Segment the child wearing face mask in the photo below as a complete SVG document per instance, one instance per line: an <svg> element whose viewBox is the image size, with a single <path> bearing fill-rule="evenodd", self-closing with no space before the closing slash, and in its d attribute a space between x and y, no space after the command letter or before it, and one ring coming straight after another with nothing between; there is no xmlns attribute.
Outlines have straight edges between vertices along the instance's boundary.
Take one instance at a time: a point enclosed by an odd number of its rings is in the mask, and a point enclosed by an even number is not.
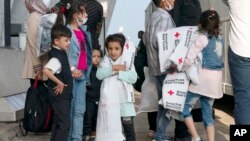
<svg viewBox="0 0 250 141"><path fill-rule="evenodd" d="M136 141L135 133L134 129L133 118L136 114L134 106L133 101L126 98L129 95L133 95L133 88L132 84L136 82L137 78L137 74L134 67L133 63L133 59L129 60L131 56L136 52L131 50L132 46L126 42L124 35L120 34L113 34L108 36L105 42L105 46L108 54L104 56L103 60L101 61L100 65L97 70L96 76L99 80L103 80L101 87L99 104L98 111L97 123L96 136L96 141L124 141L122 130L122 126L127 141Z"/></svg>
<svg viewBox="0 0 250 141"><path fill-rule="evenodd" d="M85 24L87 20L87 14L85 10L85 3L81 1L74 1L67 5L66 9L65 14L67 25L67 27L71 30L72 34L71 42L68 53L69 61L72 73L73 79L74 77L73 84L73 94L71 110L71 126L69 134L68 141L82 141L83 129L84 118L84 114L86 109L86 84L89 79L90 72L92 64L92 49L91 38L90 33L85 29L87 28Z"/></svg>

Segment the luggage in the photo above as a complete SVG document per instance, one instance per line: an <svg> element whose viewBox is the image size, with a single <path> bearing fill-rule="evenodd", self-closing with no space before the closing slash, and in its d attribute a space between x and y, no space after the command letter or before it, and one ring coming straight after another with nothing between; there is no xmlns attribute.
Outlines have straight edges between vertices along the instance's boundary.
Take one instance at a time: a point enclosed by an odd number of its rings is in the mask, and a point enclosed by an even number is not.
<svg viewBox="0 0 250 141"><path fill-rule="evenodd" d="M25 104L24 113L24 117L21 122L23 128L28 132L35 132L37 133L50 132L52 127L52 115L53 117L52 110L48 97L48 88L44 85L46 84L38 85L38 80L36 79L33 86L30 87L27 92ZM24 135L28 134L23 132L22 131L23 135ZM21 124L20 127L21 129Z"/></svg>

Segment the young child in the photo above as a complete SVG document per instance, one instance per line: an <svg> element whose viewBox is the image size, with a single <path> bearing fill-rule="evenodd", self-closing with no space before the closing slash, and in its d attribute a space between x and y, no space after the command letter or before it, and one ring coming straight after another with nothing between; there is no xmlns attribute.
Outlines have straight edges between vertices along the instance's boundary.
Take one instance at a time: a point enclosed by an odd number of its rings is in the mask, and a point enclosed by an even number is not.
<svg viewBox="0 0 250 141"><path fill-rule="evenodd" d="M200 83L198 85L190 84L183 112L183 115L185 119L185 122L192 136L192 141L202 141L198 134L194 124L194 122L190 113L194 105L199 98L201 105L203 118L203 122L207 132L208 141L214 141L215 139L214 122L212 114L212 110L214 99L220 98L223 96L222 87L222 75L223 63L221 58L223 50L223 42L222 38L219 34L219 16L217 12L213 10L208 10L203 12L199 21L199 30L202 35L200 36L204 36L204 42L209 42L203 46L202 54L203 58L202 59L202 68L199 75L200 79ZM192 64L188 62L194 62L194 56L191 47L185 61L188 64Z"/></svg>
<svg viewBox="0 0 250 141"><path fill-rule="evenodd" d="M86 102L86 111L84 117L84 122L83 135L87 137L88 136L90 136L89 141L92 140L94 140L95 136L96 128L97 116L98 108L98 104L100 97L100 90L102 81L97 79L96 76L97 68L99 65L102 55L102 53L100 49L98 48L94 48L92 54L92 64L93 64L90 75L90 85L87 85Z"/></svg>
<svg viewBox="0 0 250 141"><path fill-rule="evenodd" d="M70 5L69 9L65 11L66 20L68 24L67 26L72 33L71 44L68 52L69 60L74 79L73 82L73 95L71 111L71 126L69 136L69 141L82 141L83 130L84 118L84 113L86 109L86 84L88 80L92 64L92 49L91 38L90 33L86 31L86 26L84 25L87 20L87 14L85 10L85 5L82 1L73 1Z"/></svg>
<svg viewBox="0 0 250 141"><path fill-rule="evenodd" d="M55 25L52 29L51 33L52 43L52 48L49 52L49 59L48 63L44 66L43 73L50 79L48 80L49 98L50 98L52 107L54 111L54 120L51 137L51 141L66 141L69 133L70 125L70 111L72 94L73 80L67 55L66 50L68 50L70 44L71 32L66 26L62 25Z"/></svg>
<svg viewBox="0 0 250 141"><path fill-rule="evenodd" d="M137 78L137 74L132 61L127 64L122 63L122 58L128 56L122 55L125 49L129 48L128 44L125 45L126 40L123 34L114 34L109 36L108 36L105 42L105 46L108 54L105 56L98 68L96 76L99 80L103 80L101 87L101 92L98 110L97 126L96 141L123 141L124 139L122 132L122 125L124 129L124 133L126 137L126 141L135 141L135 134L133 122L133 118L136 114L133 102L129 101L125 98L129 89L125 84L129 84L133 90L132 84L136 82ZM129 65L131 67L125 67Z"/></svg>

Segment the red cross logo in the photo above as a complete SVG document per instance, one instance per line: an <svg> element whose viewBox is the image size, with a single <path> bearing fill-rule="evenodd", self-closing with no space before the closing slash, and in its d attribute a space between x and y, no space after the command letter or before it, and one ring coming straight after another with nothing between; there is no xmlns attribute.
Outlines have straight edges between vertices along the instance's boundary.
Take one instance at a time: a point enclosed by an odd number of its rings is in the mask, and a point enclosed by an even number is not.
<svg viewBox="0 0 250 141"><path fill-rule="evenodd" d="M179 37L180 33L178 32L176 32L174 36L177 38Z"/></svg>
<svg viewBox="0 0 250 141"><path fill-rule="evenodd" d="M129 46L129 45L127 44L125 45L128 50Z"/></svg>
<svg viewBox="0 0 250 141"><path fill-rule="evenodd" d="M174 93L172 90L169 90L168 93L171 97Z"/></svg>
<svg viewBox="0 0 250 141"><path fill-rule="evenodd" d="M178 60L179 64L183 63L183 58L179 58Z"/></svg>

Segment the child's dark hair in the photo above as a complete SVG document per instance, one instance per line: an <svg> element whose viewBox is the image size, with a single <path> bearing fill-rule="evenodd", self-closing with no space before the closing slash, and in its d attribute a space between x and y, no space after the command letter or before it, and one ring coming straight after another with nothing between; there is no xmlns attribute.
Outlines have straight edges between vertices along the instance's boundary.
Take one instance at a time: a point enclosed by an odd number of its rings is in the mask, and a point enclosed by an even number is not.
<svg viewBox="0 0 250 141"><path fill-rule="evenodd" d="M155 5L155 6L159 7L161 3L162 0L152 0Z"/></svg>
<svg viewBox="0 0 250 141"><path fill-rule="evenodd" d="M62 37L66 37L71 38L72 34L70 30L70 29L65 26L61 24L56 24L58 25L54 25L51 30L51 38L52 44L54 44L54 40L57 39L61 38Z"/></svg>
<svg viewBox="0 0 250 141"><path fill-rule="evenodd" d="M120 46L121 44L122 50L124 45L125 45L126 39L124 35L120 33L117 33L115 34L110 35L106 38L105 43L105 47L108 48L108 43L111 42L119 42Z"/></svg>
<svg viewBox="0 0 250 141"><path fill-rule="evenodd" d="M86 7L86 3L81 0L71 0L70 7L70 8L65 11L66 22L69 23L74 20L73 17L73 16L75 13L79 13L86 12L85 7Z"/></svg>
<svg viewBox="0 0 250 141"><path fill-rule="evenodd" d="M103 57L103 54L100 48L93 48L93 52L95 50L100 52L101 57Z"/></svg>
<svg viewBox="0 0 250 141"><path fill-rule="evenodd" d="M199 22L199 31L202 32L207 32L207 33L209 37L210 38L214 36L216 37L220 34L219 23L220 25L219 17L218 13L214 10L208 10L204 11L201 15Z"/></svg>

